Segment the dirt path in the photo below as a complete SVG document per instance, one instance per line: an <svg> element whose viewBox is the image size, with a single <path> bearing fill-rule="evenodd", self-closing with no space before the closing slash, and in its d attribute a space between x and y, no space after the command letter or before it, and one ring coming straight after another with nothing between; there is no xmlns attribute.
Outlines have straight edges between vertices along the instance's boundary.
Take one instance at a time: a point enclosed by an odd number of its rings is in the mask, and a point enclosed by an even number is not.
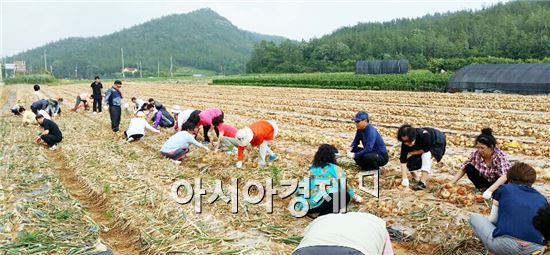
<svg viewBox="0 0 550 255"><path fill-rule="evenodd" d="M67 166L66 161L66 157L63 153L62 148L57 151L48 151L48 155L56 164L57 173L65 189L77 200L84 205L84 209L90 216L101 228L99 232L100 238L109 246L111 251L115 254L139 254L140 251L137 232L132 227L117 221L112 210L108 206L105 197L84 185L79 179L74 170ZM7 107L7 111L9 111L9 107L16 101L16 90L12 89L9 94L9 97L2 110Z"/></svg>
<svg viewBox="0 0 550 255"><path fill-rule="evenodd" d="M9 112L11 106L15 104L16 100L17 93L15 89L8 90L7 88L2 88L0 96L0 105L3 105L0 109L0 114Z"/></svg>
<svg viewBox="0 0 550 255"><path fill-rule="evenodd" d="M62 155L62 151L60 151L48 152L49 156L56 162L58 173L64 186L73 197L81 202L85 206L85 210L89 213L91 217L102 228L99 232L101 239L105 241L108 246L110 246L114 254L140 254L137 231L131 227L116 221L113 217L113 212L108 208L106 199L92 190L85 187L75 174L74 169L69 169L65 163L65 156Z"/></svg>

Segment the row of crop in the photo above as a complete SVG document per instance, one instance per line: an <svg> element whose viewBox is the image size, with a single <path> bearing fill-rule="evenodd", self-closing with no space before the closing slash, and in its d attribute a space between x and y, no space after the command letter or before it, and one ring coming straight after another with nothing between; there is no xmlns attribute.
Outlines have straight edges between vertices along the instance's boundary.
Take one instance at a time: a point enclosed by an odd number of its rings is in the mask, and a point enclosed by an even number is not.
<svg viewBox="0 0 550 255"><path fill-rule="evenodd" d="M351 89L391 90L428 91L441 91L447 84L450 75L428 74L408 74L402 75L398 74L378 75L333 74L311 74L256 76L240 76L214 79L212 83L219 85L238 85L261 86L295 87L314 88Z"/></svg>
<svg viewBox="0 0 550 255"><path fill-rule="evenodd" d="M8 78L4 80L5 84L41 84L52 83L56 81L55 77L51 75L45 74L35 74L31 75L19 75L12 77Z"/></svg>

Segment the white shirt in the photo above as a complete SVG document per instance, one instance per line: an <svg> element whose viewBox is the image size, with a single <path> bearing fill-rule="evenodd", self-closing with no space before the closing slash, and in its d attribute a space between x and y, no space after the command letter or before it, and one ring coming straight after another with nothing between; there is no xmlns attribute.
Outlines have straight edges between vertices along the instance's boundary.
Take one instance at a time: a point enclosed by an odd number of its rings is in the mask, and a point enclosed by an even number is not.
<svg viewBox="0 0 550 255"><path fill-rule="evenodd" d="M204 147L202 144L195 140L194 135L193 135L186 131L179 131L171 137L165 142L161 148L161 152L169 153L175 150L182 148L189 148L189 145L192 144L196 146L201 148Z"/></svg>
<svg viewBox="0 0 550 255"><path fill-rule="evenodd" d="M141 109L141 108L145 103L146 102L140 99L136 99L135 104L136 108L137 106L136 111L140 109Z"/></svg>
<svg viewBox="0 0 550 255"><path fill-rule="evenodd" d="M192 112L196 110L193 109L187 109L178 113L178 130L182 130L181 129L183 125L189 118Z"/></svg>
<svg viewBox="0 0 550 255"><path fill-rule="evenodd" d="M49 114L44 110L39 110L37 113L41 115L46 119L51 120L51 118Z"/></svg>
<svg viewBox="0 0 550 255"><path fill-rule="evenodd" d="M36 123L35 115L32 111L28 110L25 110L23 114L22 113L23 118L22 122L25 124L31 124Z"/></svg>
<svg viewBox="0 0 550 255"><path fill-rule="evenodd" d="M40 100L45 99L45 98L41 92L39 91L34 91L33 94L32 98L32 102L35 102Z"/></svg>
<svg viewBox="0 0 550 255"><path fill-rule="evenodd" d="M343 214L330 214L318 217L307 226L304 232L304 237L296 249L313 246L338 246L350 248L357 250L366 255L379 255L383 254L385 244L388 233L386 229L385 221L378 217L369 213L350 212Z"/></svg>
<svg viewBox="0 0 550 255"><path fill-rule="evenodd" d="M151 131L157 133L161 132L160 131L154 128L143 118L137 117L135 117L131 119L129 126L126 132L127 136L129 137L133 135L139 134L144 135L145 133L145 128L146 128Z"/></svg>

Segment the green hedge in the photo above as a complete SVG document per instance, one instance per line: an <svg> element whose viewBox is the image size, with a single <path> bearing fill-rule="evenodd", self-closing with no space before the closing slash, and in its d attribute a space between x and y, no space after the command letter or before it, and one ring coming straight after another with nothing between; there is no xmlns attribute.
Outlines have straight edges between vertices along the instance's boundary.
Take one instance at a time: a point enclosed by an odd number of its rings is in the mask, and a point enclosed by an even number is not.
<svg viewBox="0 0 550 255"><path fill-rule="evenodd" d="M38 74L34 75L20 75L10 78L8 78L4 80L5 84L39 84L52 83L56 81L55 77L51 75L43 74Z"/></svg>
<svg viewBox="0 0 550 255"><path fill-rule="evenodd" d="M406 74L392 74L370 75L358 75L351 73L326 73L304 74L259 75L238 76L214 79L212 84L221 85L237 85L260 86L294 87L313 88L350 89L385 90L429 91L442 91L445 87L450 77L449 74L442 75L423 72L413 73Z"/></svg>

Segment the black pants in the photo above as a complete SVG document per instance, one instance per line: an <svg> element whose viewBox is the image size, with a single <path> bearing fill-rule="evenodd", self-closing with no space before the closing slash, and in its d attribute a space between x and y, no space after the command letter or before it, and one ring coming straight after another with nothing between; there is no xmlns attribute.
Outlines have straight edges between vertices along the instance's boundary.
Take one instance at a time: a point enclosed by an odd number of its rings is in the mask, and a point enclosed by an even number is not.
<svg viewBox="0 0 550 255"><path fill-rule="evenodd" d="M489 182L472 164L468 164L465 168L465 171L468 177L472 182L474 185L476 189L486 189L493 185L496 182Z"/></svg>
<svg viewBox="0 0 550 255"><path fill-rule="evenodd" d="M111 127L114 132L118 132L121 119L121 107L119 106L111 106L109 107L109 111L111 122Z"/></svg>
<svg viewBox="0 0 550 255"><path fill-rule="evenodd" d="M414 155L408 158L406 163L407 165L407 169L410 171L415 171L419 170L422 166L422 162L421 155Z"/></svg>
<svg viewBox="0 0 550 255"><path fill-rule="evenodd" d="M169 128L174 126L174 122L170 122L166 120L162 119L161 120L159 123L159 126L165 128Z"/></svg>
<svg viewBox="0 0 550 255"><path fill-rule="evenodd" d="M314 246L303 247L293 252L292 255L332 255L336 254L343 255L364 255L363 253L355 249L347 247L339 246L318 245Z"/></svg>
<svg viewBox="0 0 550 255"><path fill-rule="evenodd" d="M206 142L210 142L210 137L209 139L208 133L211 127L211 125L207 125L209 126L203 126L203 133L205 141ZM216 128L214 129L217 137L219 137L219 130Z"/></svg>
<svg viewBox="0 0 550 255"><path fill-rule="evenodd" d="M93 101L93 111L96 112L102 112L102 96L94 96Z"/></svg>
<svg viewBox="0 0 550 255"><path fill-rule="evenodd" d="M142 134L136 134L132 135L129 137L128 137L127 133L128 132L124 131L124 136L126 139L131 138L130 137L132 138L136 141L139 140L145 136Z"/></svg>
<svg viewBox="0 0 550 255"><path fill-rule="evenodd" d="M338 213L339 209L347 207L351 199L351 198L348 192L346 192L346 198L345 202L340 200L340 204L338 206L337 211L335 211L333 203L334 203L336 199L340 199L340 194L338 193L330 193L329 195L332 199L329 201L323 200L323 202L317 207L313 208L308 211L308 214L317 214L318 212L319 216L320 216L333 213Z"/></svg>
<svg viewBox="0 0 550 255"><path fill-rule="evenodd" d="M42 135L41 138L43 141L47 143L49 147L51 147L56 144L62 141L62 137L57 136L49 134L45 134L47 135Z"/></svg>
<svg viewBox="0 0 550 255"><path fill-rule="evenodd" d="M383 166L387 164L389 160L389 158L388 154L366 153L364 156L357 158L354 159L355 163L360 166L361 170L365 171L374 170L379 170L381 166ZM363 150L363 148L359 147L357 147L353 149L352 148L352 152L358 152Z"/></svg>

